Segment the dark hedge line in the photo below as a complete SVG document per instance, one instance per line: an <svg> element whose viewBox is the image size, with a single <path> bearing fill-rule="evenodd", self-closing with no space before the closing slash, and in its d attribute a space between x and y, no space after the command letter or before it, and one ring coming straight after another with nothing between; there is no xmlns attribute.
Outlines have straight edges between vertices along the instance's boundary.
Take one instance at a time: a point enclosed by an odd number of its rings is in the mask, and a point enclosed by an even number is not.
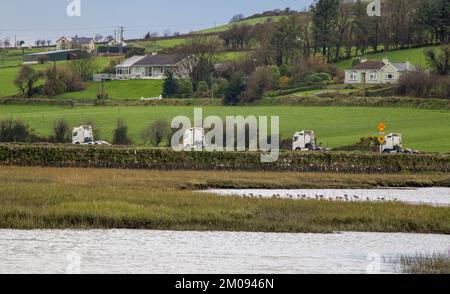
<svg viewBox="0 0 450 294"><path fill-rule="evenodd" d="M206 152L176 152L164 149L137 149L110 147L84 147L36 145L0 145L0 164L9 165L55 167L81 167L104 168L147 169L175 170L179 169L198 170L233 170L276 171L323 172L368 173L422 172L450 172L450 155L382 155L378 154L333 152L329 153L306 153L282 152L278 161L274 163L260 163L260 153L216 152L212 153Z"/></svg>

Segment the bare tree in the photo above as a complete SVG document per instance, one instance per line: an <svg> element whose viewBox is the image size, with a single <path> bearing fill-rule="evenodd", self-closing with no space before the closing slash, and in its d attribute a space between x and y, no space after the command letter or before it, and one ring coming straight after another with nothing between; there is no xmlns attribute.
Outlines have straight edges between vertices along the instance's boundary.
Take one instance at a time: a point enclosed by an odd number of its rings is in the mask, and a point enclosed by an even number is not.
<svg viewBox="0 0 450 294"><path fill-rule="evenodd" d="M222 47L222 42L216 38L203 37L199 37L193 39L186 44L177 48L176 52L188 56L182 64L178 68L176 73L180 76L189 79L194 90L196 92L199 81L210 81L212 73L214 70L214 65L216 58L216 53L219 52Z"/></svg>
<svg viewBox="0 0 450 294"><path fill-rule="evenodd" d="M350 28L351 27L352 9L352 4L347 2L340 2L338 12L336 24L336 43L335 62L339 61L340 57L340 52L342 44L343 44L345 35Z"/></svg>
<svg viewBox="0 0 450 294"><path fill-rule="evenodd" d="M73 74L80 77L83 81L85 81L89 80L92 76L98 69L98 65L96 61L96 58L86 53L81 58L70 61L67 66L72 73Z"/></svg>
<svg viewBox="0 0 450 294"><path fill-rule="evenodd" d="M94 38L95 42L98 42L96 43L100 42L103 38L104 37L100 34L96 34Z"/></svg>
<svg viewBox="0 0 450 294"><path fill-rule="evenodd" d="M109 35L105 37L104 40L105 42L109 42L115 39L114 38L112 35Z"/></svg>
<svg viewBox="0 0 450 294"><path fill-rule="evenodd" d="M4 47L9 48L11 45L9 38L6 38L6 40L5 38L3 42L4 46Z"/></svg>

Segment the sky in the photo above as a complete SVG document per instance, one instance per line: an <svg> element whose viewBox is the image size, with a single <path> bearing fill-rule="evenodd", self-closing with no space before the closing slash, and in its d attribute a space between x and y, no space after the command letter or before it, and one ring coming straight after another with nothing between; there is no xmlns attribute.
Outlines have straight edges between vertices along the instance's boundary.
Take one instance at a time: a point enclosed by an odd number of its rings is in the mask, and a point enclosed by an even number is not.
<svg viewBox="0 0 450 294"><path fill-rule="evenodd" d="M54 41L61 36L75 36L114 35L114 30L121 26L125 27L125 38L139 38L149 31L162 33L167 29L173 32L186 32L228 23L233 15L242 13L246 16L277 8L282 9L289 7L295 10L302 10L310 5L314 0L182 0L37 0L2 0L0 6L0 39L10 38L12 44L15 38L33 44L34 40L41 39ZM67 16L67 6L74 1L81 1L81 16Z"/></svg>

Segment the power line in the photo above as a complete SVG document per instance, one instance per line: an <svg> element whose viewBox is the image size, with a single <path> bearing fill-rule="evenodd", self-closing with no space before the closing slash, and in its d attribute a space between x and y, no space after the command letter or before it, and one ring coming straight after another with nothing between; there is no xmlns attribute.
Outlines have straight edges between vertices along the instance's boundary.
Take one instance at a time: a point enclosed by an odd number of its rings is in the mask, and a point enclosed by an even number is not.
<svg viewBox="0 0 450 294"><path fill-rule="evenodd" d="M0 31L5 32L18 32L25 31L30 32L65 31L88 30L111 29L116 28L116 26L97 26L93 27L79 27L61 28L31 29L33 28L27 29L22 28L20 29L13 29L9 28L5 29L0 29ZM200 26L215 25L216 23L215 21L214 23L190 24L160 25L162 24L152 24L132 25L126 27L128 28L143 28L147 27L170 28L180 27L193 26Z"/></svg>

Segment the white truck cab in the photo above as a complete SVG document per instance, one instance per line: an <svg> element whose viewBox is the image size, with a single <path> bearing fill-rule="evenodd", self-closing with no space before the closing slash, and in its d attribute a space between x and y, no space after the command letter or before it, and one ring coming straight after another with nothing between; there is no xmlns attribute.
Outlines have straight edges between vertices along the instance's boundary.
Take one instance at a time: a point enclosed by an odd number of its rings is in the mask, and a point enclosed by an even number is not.
<svg viewBox="0 0 450 294"><path fill-rule="evenodd" d="M314 131L308 130L303 130L303 131L295 133L293 139L293 150L302 151L308 151L317 150L316 143L315 135Z"/></svg>
<svg viewBox="0 0 450 294"><path fill-rule="evenodd" d="M81 145L90 145L94 144L94 139L92 126L84 125L86 126L82 126L73 129L72 138L72 144Z"/></svg>
<svg viewBox="0 0 450 294"><path fill-rule="evenodd" d="M382 149L383 153L398 153L402 151L403 150L403 146L402 135L397 133L393 133L386 136L384 145L382 145Z"/></svg>
<svg viewBox="0 0 450 294"><path fill-rule="evenodd" d="M204 147L205 137L205 132L204 128L191 128L187 130L186 129L183 140L183 146L185 150L189 150L193 148L199 149Z"/></svg>

